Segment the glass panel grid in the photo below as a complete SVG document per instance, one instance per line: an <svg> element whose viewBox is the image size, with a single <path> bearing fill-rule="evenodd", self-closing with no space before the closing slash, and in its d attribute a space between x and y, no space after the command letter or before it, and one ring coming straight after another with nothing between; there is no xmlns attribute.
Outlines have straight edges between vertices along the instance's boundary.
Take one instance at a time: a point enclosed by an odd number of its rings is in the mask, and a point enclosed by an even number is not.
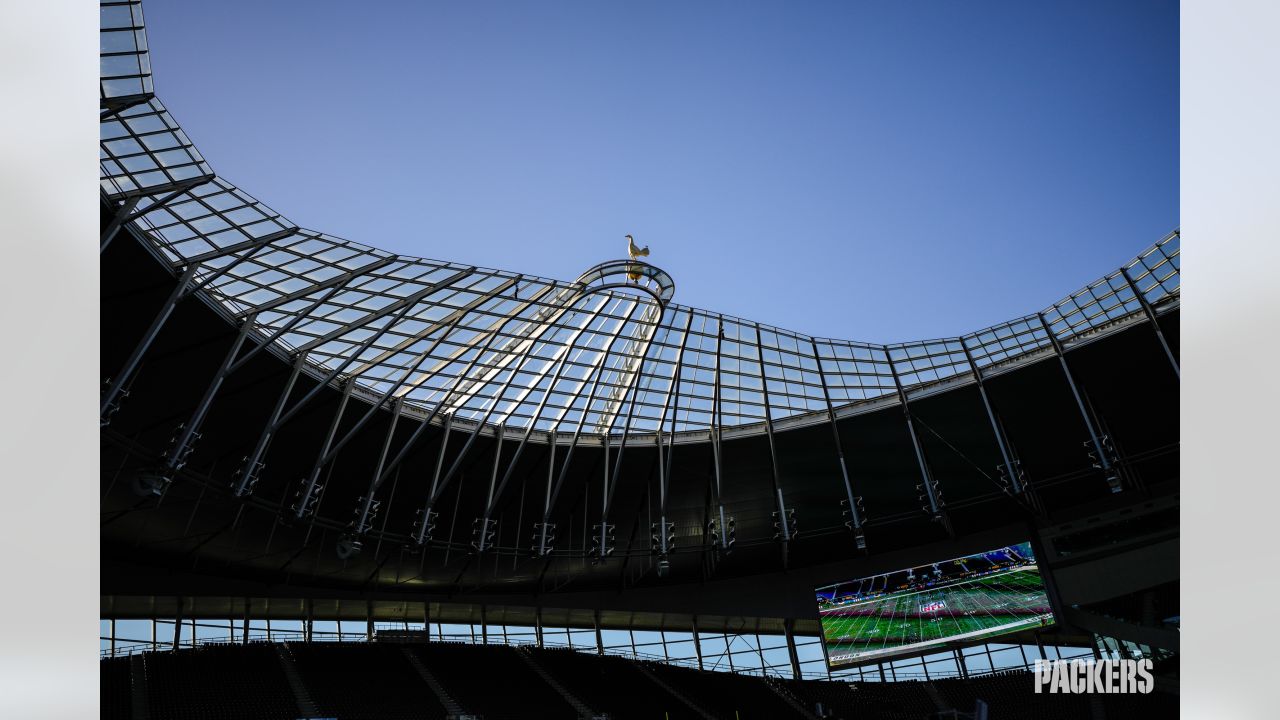
<svg viewBox="0 0 1280 720"><path fill-rule="evenodd" d="M401 257L319 232L303 230L224 179L214 178L205 160L157 98L144 98L101 121L102 192L114 202L137 198L132 226L176 267L200 260L204 292L238 318L257 312L254 330L290 353L305 349L313 371L326 374L342 367L362 391L379 395L395 390L410 409L548 433L603 435L704 432L718 426L763 429L763 424L843 406L896 396L895 374L908 391L1014 361L1047 348L1050 341L1036 313L956 338L887 345L817 338L672 303L662 306L649 296L421 258ZM1153 307L1179 294L1179 235L1175 232L1124 266L1042 311L1057 338L1064 342L1142 310L1129 280ZM104 81L138 79L150 94L150 70L139 2L101 2Z"/></svg>

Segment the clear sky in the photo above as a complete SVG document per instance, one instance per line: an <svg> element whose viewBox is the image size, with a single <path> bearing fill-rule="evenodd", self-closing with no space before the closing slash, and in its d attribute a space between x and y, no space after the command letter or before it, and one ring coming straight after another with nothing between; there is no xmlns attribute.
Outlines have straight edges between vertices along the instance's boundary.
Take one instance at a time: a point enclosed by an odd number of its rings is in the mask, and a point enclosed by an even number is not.
<svg viewBox="0 0 1280 720"><path fill-rule="evenodd" d="M624 256L627 232L652 249L651 261L675 277L677 302L821 336L883 342L956 335L1041 308L1116 267L1178 225L1178 5L1176 0L900 2L305 2L147 0L146 9L157 92L220 174L305 227L397 252L571 280L593 263Z"/></svg>

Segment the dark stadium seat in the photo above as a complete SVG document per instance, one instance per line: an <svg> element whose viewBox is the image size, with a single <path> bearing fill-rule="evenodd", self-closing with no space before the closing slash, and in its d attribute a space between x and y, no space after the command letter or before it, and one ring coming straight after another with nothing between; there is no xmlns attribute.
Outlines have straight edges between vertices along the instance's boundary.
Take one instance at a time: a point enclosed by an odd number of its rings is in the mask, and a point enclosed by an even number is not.
<svg viewBox="0 0 1280 720"><path fill-rule="evenodd" d="M128 720L131 716L131 678L130 659L125 657L103 659L100 663L100 717L104 720Z"/></svg>
<svg viewBox="0 0 1280 720"><path fill-rule="evenodd" d="M151 717L178 720L229 720L252 717L267 720L295 720L299 715L297 704L291 692L274 646L266 644L250 644L241 646L223 646L211 645L175 651L149 652L143 656L147 681L148 701Z"/></svg>
<svg viewBox="0 0 1280 720"><path fill-rule="evenodd" d="M696 717L684 704L637 669L635 661L611 656L599 656L567 649L530 649L530 653L553 677L594 711L606 713L614 720L642 720L668 717L672 720L682 720Z"/></svg>
<svg viewBox="0 0 1280 720"><path fill-rule="evenodd" d="M460 705L468 712L482 715L486 720L555 719L577 717L573 707L522 659L514 648L496 645L470 645L455 643L430 643L408 646Z"/></svg>
<svg viewBox="0 0 1280 720"><path fill-rule="evenodd" d="M545 678L549 676L590 710L613 720L780 720L793 718L915 720L973 712L979 698L988 704L990 719L1070 720L1092 717L1098 708L1111 717L1177 717L1176 686L1149 694L1073 695L1034 693L1033 674L1019 670L974 677L927 681L861 682L794 680L707 671L565 649L544 649L453 643L356 643L223 644L100 661L102 718L126 720L133 717L133 691L138 668L144 668L151 719L220 720L239 718L294 720L304 716L285 668L283 650L319 717L341 720L445 720L448 713L405 652L420 660L466 714L490 720L570 720L581 716ZM707 714L700 715L677 696L682 696Z"/></svg>
<svg viewBox="0 0 1280 720"><path fill-rule="evenodd" d="M805 700L806 706L815 710L821 704L827 717L848 720L867 717L889 720L914 720L934 717L939 709L921 682L909 681L890 683L858 683L819 681L783 681L794 695Z"/></svg>
<svg viewBox="0 0 1280 720"><path fill-rule="evenodd" d="M445 710L430 688L405 657L399 645L372 643L319 643L289 643L288 647L298 672L322 717L333 717L342 720L442 720L447 716Z"/></svg>
<svg viewBox="0 0 1280 720"><path fill-rule="evenodd" d="M659 677L701 708L716 716L733 720L768 720L772 718L793 718L802 716L761 678L729 672L704 671L649 662L648 668Z"/></svg>

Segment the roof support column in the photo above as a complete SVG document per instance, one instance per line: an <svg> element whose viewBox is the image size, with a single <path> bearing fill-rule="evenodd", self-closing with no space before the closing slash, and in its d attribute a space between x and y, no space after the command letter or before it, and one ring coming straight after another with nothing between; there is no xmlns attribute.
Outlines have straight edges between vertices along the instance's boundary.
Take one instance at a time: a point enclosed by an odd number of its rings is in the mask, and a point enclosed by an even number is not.
<svg viewBox="0 0 1280 720"><path fill-rule="evenodd" d="M1005 437L997 421L983 381L982 373L977 366L967 345L964 336L959 341L975 381L1005 468L1011 493L1016 496L1022 493L1023 489L1020 465L1013 459Z"/></svg>
<svg viewBox="0 0 1280 720"><path fill-rule="evenodd" d="M181 637L181 633L183 622L183 607L184 603L183 598L178 598L176 615L174 619L174 630L171 649L177 651L180 647Z"/></svg>
<svg viewBox="0 0 1280 720"><path fill-rule="evenodd" d="M292 392L302 368L306 361L306 355L301 353L296 356L291 373L253 451L244 458L244 463L236 474L238 478L233 485L233 496L240 498L248 496L258 480L263 464L260 459L270 440L272 430L279 418Z"/></svg>
<svg viewBox="0 0 1280 720"><path fill-rule="evenodd" d="M256 322L256 315L249 315L243 322L235 340L192 415L187 422L179 426L175 439L166 453L159 487L151 488L155 494L162 495L177 473L184 466L196 440L200 438L199 430L217 393Z"/></svg>
<svg viewBox="0 0 1280 720"><path fill-rule="evenodd" d="M172 313L178 302L185 297L187 287L199 269L199 264L192 264L185 270L178 283L159 311L123 366L114 378L108 379L107 386L100 405L100 424L104 426L110 423L111 416L120 408L115 399L121 394L124 387L129 384L143 357L154 341Z"/></svg>
<svg viewBox="0 0 1280 720"><path fill-rule="evenodd" d="M623 456L628 443L631 423L633 418L636 399L640 391L639 385L644 369L644 362L653 343L647 341L636 359L635 369L624 393L619 399L619 404L630 394L627 410L623 424L623 431L611 476L605 475L603 482L601 522L592 528L597 531L599 558L604 559L613 553L612 539L615 526L608 522L612 501L621 473ZM666 553L670 538L664 526L660 534L664 543L658 566L659 575L665 574ZM656 317L653 322L654 336L661 325L666 310L661 304L650 306L657 308ZM602 428L606 441L606 453L608 448L607 442L612 426L612 422ZM638 322L644 322L651 310L647 309ZM626 359L619 374L620 379L626 367Z"/></svg>
<svg viewBox="0 0 1280 720"><path fill-rule="evenodd" d="M129 218L140 201L142 196L134 196L125 201L116 211L112 219L100 235L100 255L104 252L122 226Z"/></svg>
<svg viewBox="0 0 1280 720"><path fill-rule="evenodd" d="M927 503L924 509L932 519L941 522L950 536L952 533L950 523L944 511L939 487L932 477L925 459L922 446L914 425L907 396L894 363L887 348L882 347L882 351L891 372L915 453L922 479L921 486L922 490L921 499Z"/></svg>
<svg viewBox="0 0 1280 720"><path fill-rule="evenodd" d="M374 484L369 489L364 497L359 499L359 506L352 533L356 538L365 534L371 528L381 502L374 498L378 486ZM379 456L374 476L379 478L395 434L403 403L403 397L399 397L392 401L389 410L391 417L389 426Z"/></svg>
<svg viewBox="0 0 1280 720"><path fill-rule="evenodd" d="M1099 467L1102 471L1112 493L1118 493L1124 489L1119 472L1114 466L1110 455L1110 451L1097 431L1065 358L1065 352L1055 333L1042 313L1036 313L1045 331L1059 362L1077 405L1079 412L1089 434L1089 442L1095 452Z"/></svg>
<svg viewBox="0 0 1280 720"><path fill-rule="evenodd" d="M544 647L542 613L542 609L540 605L535 608L535 623L536 645L539 649Z"/></svg>
<svg viewBox="0 0 1280 720"><path fill-rule="evenodd" d="M663 429L674 396L676 406L679 401L679 385L683 354L686 346L693 319L693 312L690 311L676 355L672 377L664 399L663 408L657 424L656 435L656 444L658 456L659 484L659 527L663 529L660 546L664 557L669 550L667 543L668 534L666 530L667 526L668 491L671 474L671 459L673 448L669 443L664 460ZM674 437L676 413L672 412L672 433Z"/></svg>
<svg viewBox="0 0 1280 720"><path fill-rule="evenodd" d="M790 511L786 508L782 491L771 414L771 409L768 386L768 378L765 368L762 335L759 324L755 322L754 327L756 336L757 354L757 361L759 368L765 419L765 426L771 458L771 479L777 502L777 509L774 514L777 519L775 523L778 533L774 538L781 542L783 568L787 568L789 544L796 534L794 510Z"/></svg>
<svg viewBox="0 0 1280 720"><path fill-rule="evenodd" d="M845 497L840 503L846 507L844 512L850 519L844 524L853 532L856 546L859 550L866 550L866 540L863 528L864 518L860 497L854 496L848 472L834 409L822 364L822 360L818 352L816 341L811 338L811 343L827 409L828 421L831 427L842 479Z"/></svg>
<svg viewBox="0 0 1280 720"><path fill-rule="evenodd" d="M511 383L522 369L530 354L542 336L551 326L547 325L540 329L530 340L527 347L520 353L519 360L495 395L489 408L476 422L475 428L471 431L454 461L439 481L433 481L432 490L422 511L419 526L413 540L420 546L429 540L430 530L434 529L431 519L434 505L443 491L462 465L470 449L491 415L501 402ZM482 348L458 375L451 390L439 401L428 419L423 422L424 427L443 408L451 402L451 397L461 386L477 362L488 352L491 345L505 327L516 316L510 316L490 334ZM483 552L488 546L482 531L476 552ZM451 419L457 412L457 408L446 416ZM485 517L485 528L492 522Z"/></svg>
<svg viewBox="0 0 1280 720"><path fill-rule="evenodd" d="M355 385L354 379L347 379L343 384L339 403L324 439L319 455L322 458L328 454ZM321 465L318 460L309 479L310 484L299 492L293 508L298 517L303 516L318 499L323 490L322 486L317 485ZM300 508L304 512L298 512Z"/></svg>
<svg viewBox="0 0 1280 720"><path fill-rule="evenodd" d="M552 544L555 538L555 525L549 522L552 509L567 477L572 458L585 426L586 418L595 399L608 357L621 334L622 330L639 307L639 302L632 305L605 345L588 376L591 386L574 431L560 472L553 487L551 479L554 468L554 460L555 436L562 421L573 405L572 399L556 419L554 424L548 432L551 446L551 463L548 470L548 482L543 510L542 521L538 527L539 533L539 555L546 558L553 548ZM573 394L574 398L578 397L577 391L589 381L585 377ZM604 444L607 452L607 436Z"/></svg>
<svg viewBox="0 0 1280 720"><path fill-rule="evenodd" d="M719 521L717 528L727 528L728 524L722 500L723 494L722 453L721 447L722 439L721 376L722 350L724 335L722 317L718 317L715 356L715 366L713 378L713 398L711 438L713 454L714 490L717 517ZM727 543L727 533L715 533L712 537L712 547L718 545L721 552L728 555L733 547Z"/></svg>
<svg viewBox="0 0 1280 720"><path fill-rule="evenodd" d="M1166 340L1153 308L1148 301L1145 294L1141 292L1135 281L1129 273L1127 268L1121 268L1121 272L1131 290L1140 303L1157 338L1176 376L1180 379L1180 370L1178 362Z"/></svg>
<svg viewBox="0 0 1280 720"><path fill-rule="evenodd" d="M793 679L798 680L802 679L794 633L794 618L786 618L784 621L784 629L792 675Z"/></svg>
<svg viewBox="0 0 1280 720"><path fill-rule="evenodd" d="M604 655L604 646L602 636L600 610L596 608L593 613L593 622L595 634L597 655Z"/></svg>
<svg viewBox="0 0 1280 720"><path fill-rule="evenodd" d="M698 628L697 623L697 616L693 615L691 619L691 627L698 669L703 671L704 667L703 662L703 657Z"/></svg>

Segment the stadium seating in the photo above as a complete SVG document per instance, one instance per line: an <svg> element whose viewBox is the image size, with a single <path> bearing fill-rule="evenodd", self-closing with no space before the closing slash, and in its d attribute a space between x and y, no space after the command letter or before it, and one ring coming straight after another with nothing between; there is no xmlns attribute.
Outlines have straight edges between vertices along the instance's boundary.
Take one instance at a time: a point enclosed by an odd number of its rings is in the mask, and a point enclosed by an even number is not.
<svg viewBox="0 0 1280 720"><path fill-rule="evenodd" d="M567 649L529 649L530 655L562 685L595 712L606 713L614 720L634 720L669 717L673 720L696 717L682 702L641 672L635 662L618 657L594 655Z"/></svg>
<svg viewBox="0 0 1280 720"><path fill-rule="evenodd" d="M767 683L760 678L730 672L704 671L655 663L646 663L650 671L702 709L716 716L736 720L765 720L797 716L797 711L790 705Z"/></svg>
<svg viewBox="0 0 1280 720"><path fill-rule="evenodd" d="M136 668L144 668L150 718L188 720L251 718L290 720L307 716L303 706L310 701L316 716L344 720L444 720L450 715L405 651L413 655L456 703L455 713L493 720L568 720L581 717L548 677L592 711L615 720L779 720L796 718L913 720L954 716L954 712L972 713L979 698L987 703L991 719L1075 720L1102 711L1109 717L1176 717L1177 694L1157 691L1151 694L1073 695L1035 693L1031 672L1011 671L964 679L891 682L796 681L699 670L564 649L544 649L452 643L292 643L255 643L147 653L139 658L102 659L100 666L103 719L132 719ZM289 662L298 685L291 687ZM683 697L706 714L700 714L683 701Z"/></svg>
<svg viewBox="0 0 1280 720"><path fill-rule="evenodd" d="M146 674L147 702L151 717L179 720L227 720L250 717L266 720L293 720L299 716L297 704L291 692L274 645L253 643L240 646L207 645L196 649L167 652L149 652L142 656Z"/></svg>
<svg viewBox="0 0 1280 720"><path fill-rule="evenodd" d="M130 660L126 657L104 659L100 663L100 717L104 720L128 720L131 716L131 677Z"/></svg>
<svg viewBox="0 0 1280 720"><path fill-rule="evenodd" d="M392 644L319 643L289 643L288 647L300 676L321 716L352 720L443 720L447 713L430 688L405 657L400 646Z"/></svg>
<svg viewBox="0 0 1280 720"><path fill-rule="evenodd" d="M481 715L487 720L572 718L577 714L566 700L533 670L512 647L497 645L470 645L458 643L428 643L408 646L458 703L469 712Z"/></svg>
<svg viewBox="0 0 1280 720"><path fill-rule="evenodd" d="M816 711L820 703L824 711L824 717L846 719L869 717L887 720L914 720L934 717L940 710L921 682L909 681L893 683L856 683L787 680L782 683L809 708Z"/></svg>

